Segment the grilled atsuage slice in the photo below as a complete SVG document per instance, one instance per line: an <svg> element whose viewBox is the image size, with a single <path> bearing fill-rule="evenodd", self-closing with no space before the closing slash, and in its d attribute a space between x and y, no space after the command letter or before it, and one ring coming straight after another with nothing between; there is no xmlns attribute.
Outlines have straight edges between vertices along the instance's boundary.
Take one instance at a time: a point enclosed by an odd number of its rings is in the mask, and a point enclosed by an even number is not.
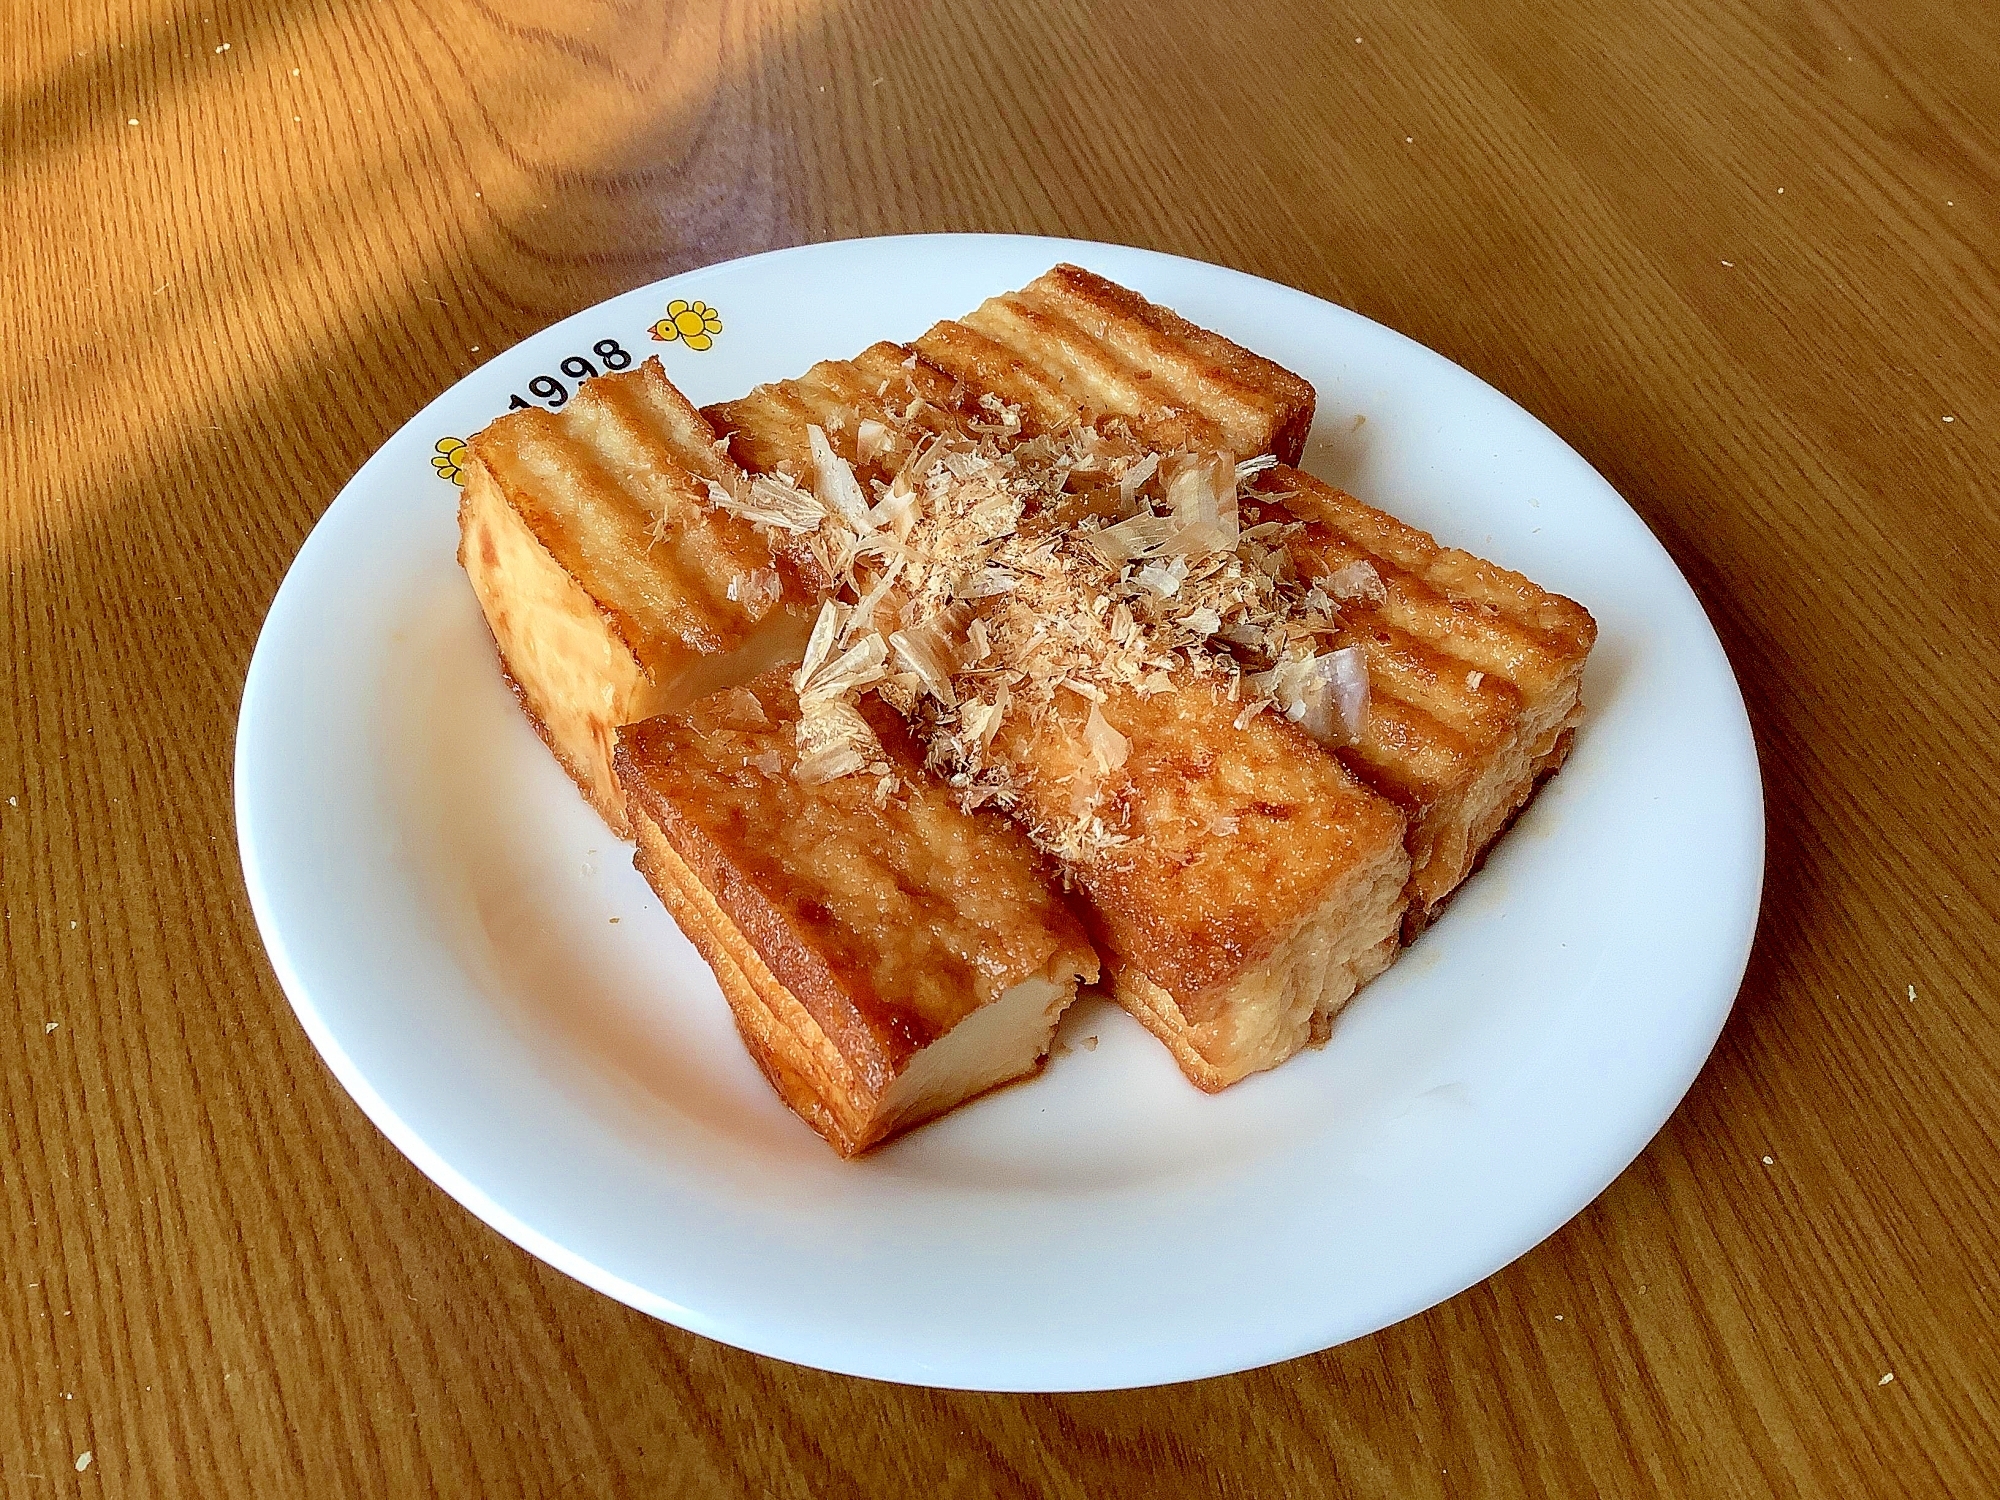
<svg viewBox="0 0 2000 1500"><path fill-rule="evenodd" d="M883 797L872 774L803 785L795 778L797 700L781 670L703 700L682 713L622 729L616 758L638 837L637 864L714 970L750 1050L787 1104L847 1157L1042 1065L1061 1011L1099 967L1083 928L1054 888L1049 868L1014 824L992 813L964 813L950 789L927 774L894 714L874 704L874 723L897 788Z"/></svg>
<svg viewBox="0 0 2000 1500"><path fill-rule="evenodd" d="M1297 463L1312 423L1316 397L1309 383L1279 366L1095 273L1062 263L1017 292L992 297L961 320L940 322L915 342L916 351L975 395L990 393L1018 407L1030 433L1060 429L1076 422L1122 421L1147 445L1157 449L1223 450L1243 458L1269 453L1288 463Z"/></svg>
<svg viewBox="0 0 2000 1500"><path fill-rule="evenodd" d="M611 764L616 726L684 704L702 692L743 679L801 650L811 622L806 603L818 589L747 523L719 512L707 502L706 480L729 481L738 471L718 449L718 436L650 358L635 370L588 380L558 415L537 408L502 415L468 442L459 552L518 698L551 749L615 832L627 834L624 804Z"/></svg>
<svg viewBox="0 0 2000 1500"><path fill-rule="evenodd" d="M1305 522L1289 549L1301 576L1364 589L1342 605L1343 644L1362 647L1370 670L1370 709L1359 741L1337 753L1361 779L1402 806L1409 815L1413 867L1407 935L1414 938L1568 752L1581 716L1580 683L1597 626L1584 607L1465 551L1441 547L1433 537L1301 472L1280 466L1257 479L1262 502L1245 501L1244 523L1267 519Z"/></svg>
<svg viewBox="0 0 2000 1500"><path fill-rule="evenodd" d="M1067 866L1082 892L1115 999L1166 1043L1191 1081L1213 1092L1326 1039L1337 1010L1395 957L1409 866L1402 815L1289 723L1266 713L1237 728L1238 709L1206 680L1186 680L1175 690L1145 697L1130 691L1111 693L1098 711L1129 745L1122 766L1100 773L1085 735L1086 703L1061 692L1039 723L1011 717L993 742L992 761L1008 766L1021 793L1018 810L1031 825L1056 838L1072 820L1078 791L1098 793L1097 815L1119 841L1073 847Z"/></svg>

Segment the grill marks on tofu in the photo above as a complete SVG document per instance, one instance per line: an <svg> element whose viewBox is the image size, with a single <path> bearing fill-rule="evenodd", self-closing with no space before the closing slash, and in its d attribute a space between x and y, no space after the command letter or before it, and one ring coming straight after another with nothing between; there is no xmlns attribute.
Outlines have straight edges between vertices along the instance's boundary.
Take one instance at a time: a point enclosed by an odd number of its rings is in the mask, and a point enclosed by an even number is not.
<svg viewBox="0 0 2000 1500"><path fill-rule="evenodd" d="M940 322L915 343L923 357L970 388L1019 405L1032 432L1120 418L1151 447L1223 450L1243 459L1270 452L1286 462L1297 462L1311 424L1315 401L1312 386L1296 375L1104 278L1074 266L1061 264L1019 291L992 298L961 320Z"/></svg>
<svg viewBox="0 0 2000 1500"><path fill-rule="evenodd" d="M724 651L770 612L729 597L733 581L778 566L762 536L709 505L704 479L724 477L733 466L714 448L716 434L665 378L656 359L629 375L602 376L585 384L560 415L535 408L503 416L471 440L472 459L490 475L557 562L592 588L648 670L671 672L689 656Z"/></svg>
<svg viewBox="0 0 2000 1500"><path fill-rule="evenodd" d="M801 601L816 597L823 581L775 554L757 529L710 506L705 483L738 472L718 446L717 434L650 359L634 370L589 380L559 415L535 408L503 415L469 441L459 554L495 638L506 671L538 731L616 833L627 832L623 798L610 766L615 728L751 674L801 648L811 622Z"/></svg>
<svg viewBox="0 0 2000 1500"><path fill-rule="evenodd" d="M1211 681L1188 680L1153 698L1115 691L1099 710L1133 750L1114 787L1095 785L1095 760L1083 731L1089 707L1065 694L1040 715L1009 714L993 747L1025 790L1014 810L1048 848L1079 854L1065 866L1086 897L1118 998L1171 1047L1186 1074L1203 1088L1221 1088L1326 1036L1333 1014L1394 956L1408 870L1402 815L1295 728L1269 715L1237 728L1242 708ZM811 475L806 425L818 425L863 480L889 481L904 453L862 456L861 426L920 396L931 429L996 421L1012 405L1026 436L1092 421L1119 421L1156 446L1297 453L1312 415L1312 389L1297 377L1093 275L1062 266L1020 293L992 301L962 324L942 324L917 345L945 374L896 345L877 345L852 362L832 362L707 411L747 469ZM1110 851L1097 858L1098 837L1078 838L1079 818L1094 817L1112 832Z"/></svg>
<svg viewBox="0 0 2000 1500"><path fill-rule="evenodd" d="M881 341L849 361L823 361L800 377L760 386L743 398L706 407L702 415L727 437L732 458L750 473L782 473L809 480L812 470L807 426L820 426L837 454L854 466L860 479L888 482L908 451L900 447L863 457L859 449L862 424L873 421L888 426L890 411L931 431L954 430L973 414L962 407L962 393L951 379L917 358L911 348Z"/></svg>
<svg viewBox="0 0 2000 1500"><path fill-rule="evenodd" d="M590 381L559 417L536 410L501 419L471 443L462 554L526 707L577 780L621 832L629 793L641 868L716 971L748 1046L788 1104L847 1155L1040 1064L1059 1011L1097 960L1020 825L1060 856L1119 1002L1158 1035L1197 1085L1216 1090L1328 1036L1333 1015L1423 927L1570 747L1594 624L1583 608L1293 470L1313 418L1313 389L1296 375L1098 276L1064 265L905 346L886 342L696 413L651 360L638 372ZM746 471L814 484L813 426L869 490L889 482L928 433L1052 435L1081 423L1151 447L1279 458L1242 503L1242 524L1305 522L1286 542L1292 568L1339 600L1338 640L1366 656L1371 703L1359 739L1330 752L1274 713L1250 714L1214 680L1177 674L1172 691L1110 690L1009 709L987 751L1017 772L982 812L927 770L902 721L876 699L861 704L890 766L807 785L796 780L798 700L781 674L695 702L799 651L831 563L798 535L770 535L712 503L710 481L735 493Z"/></svg>
<svg viewBox="0 0 2000 1500"><path fill-rule="evenodd" d="M1098 706L1105 723L1131 743L1131 755L1113 781L1100 783L1085 726L1091 706L1065 691L1044 709L1009 711L991 750L1023 791L1013 809L1044 847L1058 852L1089 905L1094 933L1112 970L1114 994L1169 1045L1190 1080L1213 1090L1277 1063L1328 1032L1333 1014L1394 955L1408 869L1401 814L1293 726L1269 715L1236 728L1243 709L1213 681L1189 678L1154 698L1120 690ZM872 409L839 405L858 384L842 367L820 366L811 379L773 386L714 412L748 462L805 466L805 421L822 422L831 440L853 433ZM975 399L967 406L932 405L939 413L995 415Z"/></svg>
<svg viewBox="0 0 2000 1500"><path fill-rule="evenodd" d="M1476 667L1508 676L1533 700L1560 690L1595 641L1596 625L1582 605L1546 590L1525 577L1462 550L1444 547L1428 534L1298 470L1279 467L1259 477L1257 489L1278 498L1291 517L1309 523L1306 536L1294 550L1302 565L1329 572L1346 559L1367 558L1386 579L1401 578L1384 613L1413 627L1451 632Z"/></svg>
<svg viewBox="0 0 2000 1500"><path fill-rule="evenodd" d="M1281 466L1257 480L1266 502L1246 502L1246 518L1304 520L1307 528L1290 545L1300 576L1321 579L1366 562L1381 583L1379 596L1345 605L1342 642L1363 648L1370 672L1370 712L1359 742L1337 753L1365 781L1410 812L1413 868L1409 934L1419 931L1547 775L1560 767L1581 714L1580 679L1597 627L1583 607L1474 555L1440 546L1431 536L1307 475Z"/></svg>
<svg viewBox="0 0 2000 1500"><path fill-rule="evenodd" d="M1596 628L1583 608L1473 554L1442 547L1429 535L1282 465L1259 481L1268 502L1247 508L1243 520L1308 521L1308 535L1291 549L1302 576L1320 578L1356 561L1369 563L1386 587L1381 601L1344 600L1342 644L1362 647L1370 672L1371 708L1361 741L1339 752L1342 762L1407 812L1413 871L1406 934L1414 938L1567 751L1580 713L1581 674ZM939 323L915 343L919 352L974 393L991 392L1020 406L1027 431L1047 431L1072 423L1121 421L1153 447L1218 447L1242 457L1270 451L1285 465L1297 462L1313 417L1313 392L1302 379L1120 286L1073 267L1059 266L1020 291L993 298L962 320Z"/></svg>

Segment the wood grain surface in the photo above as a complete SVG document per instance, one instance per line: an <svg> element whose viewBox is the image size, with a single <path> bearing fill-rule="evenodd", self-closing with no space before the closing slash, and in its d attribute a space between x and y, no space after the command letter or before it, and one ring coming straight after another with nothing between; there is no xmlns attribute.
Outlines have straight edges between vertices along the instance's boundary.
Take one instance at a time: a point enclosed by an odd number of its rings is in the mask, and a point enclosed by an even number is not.
<svg viewBox="0 0 2000 1500"><path fill-rule="evenodd" d="M0 906L0 1496L392 1496L1819 1495L2000 1493L2000 991L1996 816L2000 541L2000 11L1990 5L1809 0L1369 0L1361 5L751 0L712 4L87 0L10 8L0 28L0 558ZM1158 1391L1040 1398L909 1390L784 1367L657 1324L544 1268L454 1206L379 1136L323 1068L280 995L249 915L233 842L229 770L235 711L258 626L286 566L343 481L420 405L491 355L563 315L655 277L749 251L827 238L936 229L1050 232L1145 245L1232 265L1349 305L1434 347L1514 396L1578 448L1644 515L1700 592L1744 681L1769 787L1769 888L1747 984L1712 1062L1658 1140L1589 1211L1491 1281L1378 1336L1262 1372Z"/></svg>

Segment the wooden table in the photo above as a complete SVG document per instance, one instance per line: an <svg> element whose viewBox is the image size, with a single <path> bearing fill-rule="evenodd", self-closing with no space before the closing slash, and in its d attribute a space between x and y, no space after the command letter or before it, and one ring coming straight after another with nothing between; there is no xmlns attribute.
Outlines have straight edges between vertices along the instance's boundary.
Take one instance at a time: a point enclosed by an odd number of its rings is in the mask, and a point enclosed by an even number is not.
<svg viewBox="0 0 2000 1500"><path fill-rule="evenodd" d="M1274 1495L2000 1493L2000 1150L1996 505L2000 507L2000 9L1941 0L1338 4L746 3L652 7L127 2L16 8L0 56L0 266L5 272L0 469L0 834L6 998L0 1087L0 1496ZM1475 1290L1372 1339L1246 1376L1144 1393L1026 1399L895 1388L770 1363L651 1321L541 1266L452 1204L379 1137L318 1061L276 987L248 912L231 833L230 748L241 682L262 615L290 559L345 478L418 406L494 353L569 312L661 275L769 246L939 229L1040 231L1155 246L1289 282L1404 330L1500 386L1570 440L1643 513L1699 590L1743 678L1768 780L1771 858L1760 938L1733 1021L1685 1105L1631 1170L1554 1239Z"/></svg>

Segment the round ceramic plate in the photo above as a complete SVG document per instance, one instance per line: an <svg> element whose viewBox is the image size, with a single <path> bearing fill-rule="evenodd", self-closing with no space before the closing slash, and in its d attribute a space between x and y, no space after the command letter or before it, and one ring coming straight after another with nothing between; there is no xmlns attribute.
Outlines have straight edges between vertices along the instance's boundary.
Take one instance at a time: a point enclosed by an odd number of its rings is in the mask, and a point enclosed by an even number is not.
<svg viewBox="0 0 2000 1500"><path fill-rule="evenodd" d="M773 253L681 275L578 314L491 360L412 419L349 483L303 546L271 609L246 682L235 765L240 846L253 908L285 992L334 1075L416 1166L500 1233L590 1286L684 1328L783 1359L873 1377L975 1389L1091 1389L1177 1381L1274 1362L1378 1330L1478 1282L1560 1227L1632 1161L1685 1093L1719 1033L1746 964L1762 879L1762 792L1739 688L1699 602L1643 523L1569 447L1502 395L1434 353L1351 312L1243 274L1131 249L1026 238L946 236L835 243ZM1091 267L1309 377L1320 400L1306 467L1404 518L1583 602L1601 623L1575 753L1431 931L1341 1015L1330 1043L1214 1098L1196 1092L1139 1025L1097 1000L1076 1006L1041 1077L986 1097L858 1162L842 1162L776 1100L739 1042L713 977L540 743L505 686L456 557L454 445L513 405L560 405L582 376L656 354L696 403L714 402L884 338L905 339L1067 259Z"/></svg>

